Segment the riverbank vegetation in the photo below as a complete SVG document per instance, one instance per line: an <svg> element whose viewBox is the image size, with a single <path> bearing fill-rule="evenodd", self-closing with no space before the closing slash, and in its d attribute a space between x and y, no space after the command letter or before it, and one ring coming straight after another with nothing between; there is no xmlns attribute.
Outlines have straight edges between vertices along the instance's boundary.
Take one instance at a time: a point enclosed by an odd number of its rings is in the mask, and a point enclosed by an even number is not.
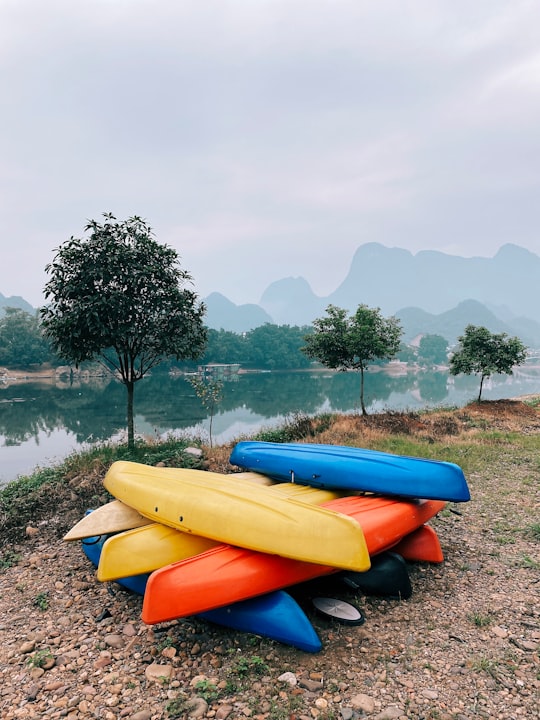
<svg viewBox="0 0 540 720"><path fill-rule="evenodd" d="M503 464L514 476L519 466L523 483L537 484L540 465L540 447L537 439L540 428L540 397L520 399L476 402L459 409L447 408L421 412L388 412L366 416L333 414L314 416L292 415L282 426L257 433L254 439L278 442L297 441L364 447L393 453L455 462L462 467L467 477L479 473L489 473L489 466ZM59 538L82 516L87 508L100 506L110 499L103 487L103 477L113 461L126 459L150 465L162 464L171 467L190 467L226 473L236 471L227 461L234 443L210 447L197 438L156 442L137 441L133 450L122 444L103 444L70 456L59 465L36 470L34 474L20 478L0 491L0 520L3 544L0 556L11 549L11 543L21 543L37 534ZM200 454L188 449L192 446L200 450ZM534 523L531 510L531 528ZM494 503L501 499L493 496Z"/></svg>
<svg viewBox="0 0 540 720"><path fill-rule="evenodd" d="M276 370L288 370L307 369L312 365L312 360L301 350L306 344L306 336L313 332L313 326L295 326L267 323L261 326L245 332L235 332L222 329L207 328L206 346L197 361L178 361L173 358L164 359L160 367L167 371L193 370L199 365L218 363L230 364L239 363L245 369ZM4 314L0 314L0 367L36 372L47 365L55 368L66 365L66 361L57 355L44 335L39 317L17 308L8 308ZM448 341L440 335L426 333L416 345L402 343L395 359L401 362L422 367L431 367L447 363ZM388 360L377 360L373 364L386 365ZM92 363L81 363L82 368L92 367Z"/></svg>

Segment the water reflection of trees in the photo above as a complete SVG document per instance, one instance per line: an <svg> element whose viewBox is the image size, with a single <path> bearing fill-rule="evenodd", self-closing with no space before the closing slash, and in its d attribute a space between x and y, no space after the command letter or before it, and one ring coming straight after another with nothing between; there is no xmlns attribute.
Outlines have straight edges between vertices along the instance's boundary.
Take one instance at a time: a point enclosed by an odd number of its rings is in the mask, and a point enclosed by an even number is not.
<svg viewBox="0 0 540 720"><path fill-rule="evenodd" d="M279 415L292 414L298 412L311 413L316 411L324 401L324 389L318 375L300 372L278 373L248 374L242 376L240 382L230 387L226 384L224 400L222 406L222 410L233 410L239 407L246 407L255 413L267 418Z"/></svg>
<svg viewBox="0 0 540 720"><path fill-rule="evenodd" d="M333 374L329 379L329 386L327 390L327 395L333 409L342 412L360 408L360 378L358 373L354 372ZM384 403L392 393L404 393L414 385L414 375L393 376L381 372L376 373L366 373L365 379L364 397L366 408L376 401Z"/></svg>
<svg viewBox="0 0 540 720"><path fill-rule="evenodd" d="M57 409L54 402L50 402L48 393L55 388L44 390L42 386L38 386L31 383L26 383L15 386L0 388L0 434L4 436L6 445L17 445L33 437L37 437L40 432L51 432L63 426L62 416Z"/></svg>
<svg viewBox="0 0 540 720"><path fill-rule="evenodd" d="M80 443L88 439L102 440L110 436L116 428L124 423L123 413L116 411L115 393L118 383L112 380L109 386L96 386L81 384L74 386L61 386L26 383L8 387L0 391L0 434L5 435L6 443L18 444L33 437L37 438L40 432L48 434L59 429L65 429L72 432ZM121 405L125 406L125 398Z"/></svg>
<svg viewBox="0 0 540 720"><path fill-rule="evenodd" d="M447 374L440 372L423 372L418 375L417 382L420 396L426 403L437 403L443 401L447 394Z"/></svg>
<svg viewBox="0 0 540 720"><path fill-rule="evenodd" d="M126 426L126 389L118 380L110 379L96 382L58 385L27 382L12 386L0 386L0 432L6 445L18 445L33 438L59 430L65 430L74 435L78 443L106 440ZM238 409L244 409L266 419L298 413L315 413L327 406L335 411L346 412L359 409L359 376L355 372L341 373L274 372L270 373L240 375L237 382L225 382L223 398L218 413L233 413ZM140 381L135 388L135 415L151 425L160 433L169 430L180 430L195 426L208 419L208 415L194 391L184 377L157 373ZM416 390L425 405L444 402L451 392L452 404L461 405L474 399L478 386L478 378L467 376L449 378L446 373L428 373L394 376L378 372L366 374L365 397L367 407L375 403L387 407ZM511 389L501 394L499 378L494 378L494 397L504 397L535 392L517 379L505 379Z"/></svg>
<svg viewBox="0 0 540 720"><path fill-rule="evenodd" d="M113 378L107 383L81 383L58 386L27 383L0 389L0 434L4 436L6 444L18 444L44 433L48 434L59 429L65 429L74 435L78 443L106 440L125 426L126 395L124 386ZM325 395L320 378L304 373L265 373L243 375L238 382L226 382L220 411L233 411L242 407L266 418L297 412L315 412L324 400ZM165 429L184 429L202 422L207 418L207 413L188 382L182 376L172 377L161 373L138 382L135 391L135 412L137 417L161 431Z"/></svg>

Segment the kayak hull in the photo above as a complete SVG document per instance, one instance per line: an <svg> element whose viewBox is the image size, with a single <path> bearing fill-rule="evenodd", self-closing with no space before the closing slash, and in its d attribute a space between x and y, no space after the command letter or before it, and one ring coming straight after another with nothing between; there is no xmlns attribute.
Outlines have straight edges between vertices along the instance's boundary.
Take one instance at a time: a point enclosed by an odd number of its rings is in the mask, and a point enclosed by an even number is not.
<svg viewBox="0 0 540 720"><path fill-rule="evenodd" d="M70 530L62 539L69 541L82 540L86 538L122 532L151 524L152 520L143 516L136 510L129 505L119 500L113 500L93 510L91 514L87 514L77 523ZM236 472L234 476L236 481L242 480L265 486L274 486L278 483L269 477L255 472Z"/></svg>
<svg viewBox="0 0 540 720"><path fill-rule="evenodd" d="M470 492L462 469L453 463L414 457L400 456L383 452L354 447L304 443L276 443L257 441L242 441L234 447L229 460L232 465L261 473L282 481L288 481L320 487L370 492L402 497L421 498L459 502L470 500Z"/></svg>
<svg viewBox="0 0 540 720"><path fill-rule="evenodd" d="M268 594L238 602L223 608L219 608L200 614L199 617L216 624L232 628L241 631L260 635L297 648L306 652L316 653L322 649L322 644L313 626L299 604L285 590L278 590Z"/></svg>
<svg viewBox="0 0 540 720"><path fill-rule="evenodd" d="M238 480L232 475L176 468L156 468L135 462L114 462L104 478L104 486L113 496L134 508L144 517L179 530L258 551L309 562L361 571L369 568L369 557L361 527L353 518L317 505L312 505L272 492L270 487Z"/></svg>
<svg viewBox="0 0 540 720"><path fill-rule="evenodd" d="M106 535L148 525L152 521L142 516L137 510L118 500L113 500L87 514L77 523L70 530L63 538L66 541L82 540L86 538L94 538L101 535Z"/></svg>
<svg viewBox="0 0 540 720"><path fill-rule="evenodd" d="M391 549L396 553L400 555L406 560L416 562L427 562L436 564L444 562L444 557L438 536L435 530L428 525L422 525L418 529L406 536L397 544Z"/></svg>

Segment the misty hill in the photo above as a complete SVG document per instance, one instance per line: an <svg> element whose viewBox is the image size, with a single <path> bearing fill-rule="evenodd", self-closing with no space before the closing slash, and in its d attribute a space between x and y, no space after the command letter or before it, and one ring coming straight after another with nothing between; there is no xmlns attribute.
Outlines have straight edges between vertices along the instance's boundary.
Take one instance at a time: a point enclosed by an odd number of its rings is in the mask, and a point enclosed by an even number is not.
<svg viewBox="0 0 540 720"><path fill-rule="evenodd" d="M238 333L245 332L265 324L266 323L273 323L273 320L263 308L255 304L249 304L237 305L233 303L220 293L214 292L204 299L207 310L205 318L205 323L208 327L219 330L222 329Z"/></svg>
<svg viewBox="0 0 540 720"><path fill-rule="evenodd" d="M465 300L450 310L439 314L434 314L417 307L402 308L393 314L400 320L403 330L403 342L410 343L416 336L424 334L433 334L442 335L450 345L456 344L458 336L462 335L467 325L471 324L485 327L493 333L506 333L510 336L517 336L529 347L540 347L540 324L528 318L517 318L505 312L506 321L499 317L497 313L475 300ZM245 332L267 322L274 323L268 314L261 315L259 305L236 306L219 293L214 293L205 300L208 306L206 324L211 328L229 330L235 332ZM301 281L296 287L301 288L305 281ZM321 307L320 314L324 314L325 308ZM301 324L299 323L278 323L282 324ZM312 324L306 321L303 325Z"/></svg>
<svg viewBox="0 0 540 720"><path fill-rule="evenodd" d="M467 300L460 303L453 309L437 315L432 314L418 308L404 308L395 313L396 317L400 320L403 330L403 342L409 343L420 334L437 334L445 338L452 347L457 341L458 336L463 335L466 326L470 324L485 327L492 333L506 333L510 336L518 336L528 347L538 347L540 343L540 324L533 321L522 322L523 318L508 322L504 322L485 306L474 300Z"/></svg>
<svg viewBox="0 0 540 720"><path fill-rule="evenodd" d="M16 296L6 297L0 293L0 315L2 315L6 307L18 308L32 314L36 311L29 303L20 296Z"/></svg>
<svg viewBox="0 0 540 720"><path fill-rule="evenodd" d="M359 247L354 256L347 276L334 292L324 298L316 295L303 277L288 277L271 283L264 292L259 304L236 305L217 291L204 299L207 309L205 321L210 328L241 333L268 323L304 326L311 325L314 319L323 315L328 305L333 304L353 312L362 303L372 307L379 307L385 316L397 315L402 323L406 343L419 334L440 334L453 344L468 324L481 325L493 332L505 332L511 336L517 335L528 347L540 347L540 256L512 244L503 245L493 258L461 258L434 251L423 251L415 255L404 249L386 247L377 243L368 243ZM0 294L0 316L4 306L19 307L33 313L33 307L21 297L7 298Z"/></svg>
<svg viewBox="0 0 540 720"><path fill-rule="evenodd" d="M325 309L332 301L328 298L319 297L315 295L307 281L301 277L297 278L290 277L271 283L261 297L260 304L273 318L276 324L285 324L301 326L311 325L314 319L324 314ZM357 302L354 309L361 303Z"/></svg>
<svg viewBox="0 0 540 720"><path fill-rule="evenodd" d="M359 247L354 256L347 276L335 291L326 297L316 296L303 278L286 278L272 283L263 293L260 304L273 318L277 324L309 324L331 304L353 311L362 303L372 307L379 307L384 315L394 315L400 307L418 307L432 314L439 314L450 310L466 299L476 300L487 307L504 307L506 313L518 317L539 319L540 297L540 257L513 244L504 245L493 258L465 258L448 255L437 251L423 251L415 255L404 249L386 247L377 243L368 243Z"/></svg>

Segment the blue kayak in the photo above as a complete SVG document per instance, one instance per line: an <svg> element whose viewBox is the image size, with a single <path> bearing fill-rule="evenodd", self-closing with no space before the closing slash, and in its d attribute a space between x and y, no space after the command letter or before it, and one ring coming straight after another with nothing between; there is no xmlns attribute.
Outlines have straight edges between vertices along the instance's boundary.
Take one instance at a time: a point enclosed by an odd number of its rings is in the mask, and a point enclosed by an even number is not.
<svg viewBox="0 0 540 720"><path fill-rule="evenodd" d="M354 447L304 443L277 443L257 441L241 441L234 447L229 460L231 464L247 470L258 472L280 481L289 481L321 488L368 492L399 497L462 502L470 501L470 492L462 469L453 463L415 457L401 456L383 452Z"/></svg>
<svg viewBox="0 0 540 720"><path fill-rule="evenodd" d="M202 613L197 616L207 621L237 630L260 635L307 652L319 652L322 648L321 641L311 623L298 603L285 591L279 590L261 596ZM82 544L84 552L93 565L97 567L103 545L108 535L83 539ZM133 592L144 595L149 574L142 574L120 579L116 582Z"/></svg>

